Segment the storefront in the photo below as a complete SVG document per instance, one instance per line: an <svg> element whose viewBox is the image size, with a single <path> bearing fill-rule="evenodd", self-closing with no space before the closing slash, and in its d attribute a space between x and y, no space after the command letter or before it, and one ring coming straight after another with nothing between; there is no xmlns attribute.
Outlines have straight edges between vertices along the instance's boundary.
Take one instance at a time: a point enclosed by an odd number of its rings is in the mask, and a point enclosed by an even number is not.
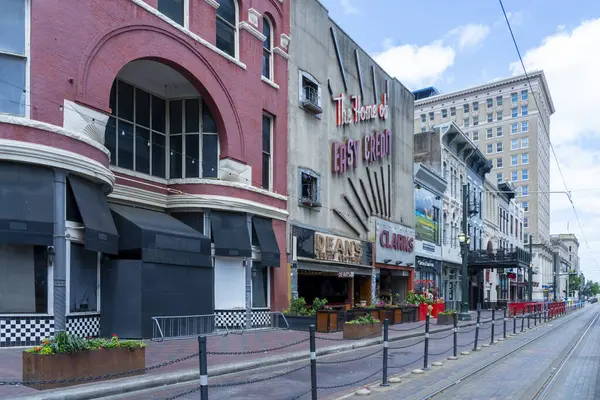
<svg viewBox="0 0 600 400"><path fill-rule="evenodd" d="M330 307L349 308L357 304L371 304L373 276L372 259L372 244L368 242L332 235L301 227L292 226L292 234L296 243L296 260L292 265L292 292L305 299L308 304L312 304L315 298L326 299Z"/></svg>
<svg viewBox="0 0 600 400"><path fill-rule="evenodd" d="M375 243L375 264L377 276L375 297L389 303L401 304L405 301L409 290L414 289L415 271L414 265L415 261L414 248L415 234L414 229L378 218L373 218L372 223L373 239Z"/></svg>

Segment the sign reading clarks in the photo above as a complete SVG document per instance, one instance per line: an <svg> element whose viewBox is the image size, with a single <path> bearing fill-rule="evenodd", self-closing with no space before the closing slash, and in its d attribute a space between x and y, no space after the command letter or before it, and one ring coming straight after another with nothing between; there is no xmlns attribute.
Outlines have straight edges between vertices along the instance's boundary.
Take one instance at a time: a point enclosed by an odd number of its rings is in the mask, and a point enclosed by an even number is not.
<svg viewBox="0 0 600 400"><path fill-rule="evenodd" d="M414 265L415 259L414 251L415 229L380 219L374 219L375 229L370 230L376 235L371 238L375 241L376 249L376 263L385 263L391 265L405 266Z"/></svg>

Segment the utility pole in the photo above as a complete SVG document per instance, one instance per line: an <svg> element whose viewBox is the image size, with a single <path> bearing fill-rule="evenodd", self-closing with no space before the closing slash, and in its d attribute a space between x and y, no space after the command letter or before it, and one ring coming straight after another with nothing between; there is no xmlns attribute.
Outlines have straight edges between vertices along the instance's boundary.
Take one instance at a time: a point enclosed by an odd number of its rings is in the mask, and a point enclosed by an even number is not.
<svg viewBox="0 0 600 400"><path fill-rule="evenodd" d="M462 279L461 308L458 316L459 320L471 320L471 317L469 313L469 291L468 268L468 263L469 245L470 239L468 235L468 185L463 183L462 190L463 209L462 222L462 232L459 236L459 240L461 248L462 266Z"/></svg>
<svg viewBox="0 0 600 400"><path fill-rule="evenodd" d="M557 292L558 272L557 268L558 258L558 254L557 252L553 252L553 301L557 301Z"/></svg>
<svg viewBox="0 0 600 400"><path fill-rule="evenodd" d="M530 262L528 270L528 301L532 303L532 287L533 267L532 259L533 251L533 242L532 244L533 236L529 234L529 248Z"/></svg>

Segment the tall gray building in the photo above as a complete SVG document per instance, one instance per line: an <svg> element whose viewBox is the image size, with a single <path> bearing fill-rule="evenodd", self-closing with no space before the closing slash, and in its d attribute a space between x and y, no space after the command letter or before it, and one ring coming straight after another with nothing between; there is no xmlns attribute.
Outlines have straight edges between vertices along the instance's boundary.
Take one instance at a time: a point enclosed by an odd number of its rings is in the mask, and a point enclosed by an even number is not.
<svg viewBox="0 0 600 400"><path fill-rule="evenodd" d="M451 121L457 123L468 136L494 165L488 178L496 183L511 182L515 189L517 198L524 210L524 242L528 243L529 235L533 235L533 243L548 243L550 238L550 140L549 135L550 117L555 111L553 103L543 71L536 71L528 74L530 82L522 75L467 89L441 95L435 88L427 88L415 92L415 132L429 131L440 123Z"/></svg>

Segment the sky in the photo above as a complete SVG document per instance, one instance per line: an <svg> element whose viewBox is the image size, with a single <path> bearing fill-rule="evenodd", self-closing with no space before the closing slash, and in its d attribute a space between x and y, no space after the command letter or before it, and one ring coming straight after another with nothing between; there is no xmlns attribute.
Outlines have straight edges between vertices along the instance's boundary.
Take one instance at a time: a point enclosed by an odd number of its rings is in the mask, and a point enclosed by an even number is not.
<svg viewBox="0 0 600 400"><path fill-rule="evenodd" d="M600 79L600 0L566 0L502 0L527 70L544 69L556 111L551 118L550 135L558 163L551 154L551 190L564 193L551 193L551 233L574 233L580 241L581 270L587 278L600 282L600 121L599 115ZM434 85L442 94L524 73L498 0L464 0L456 2L437 0L320 0L328 9L332 18L391 75L396 77L411 90ZM565 181L574 204L574 210L565 193Z"/></svg>

